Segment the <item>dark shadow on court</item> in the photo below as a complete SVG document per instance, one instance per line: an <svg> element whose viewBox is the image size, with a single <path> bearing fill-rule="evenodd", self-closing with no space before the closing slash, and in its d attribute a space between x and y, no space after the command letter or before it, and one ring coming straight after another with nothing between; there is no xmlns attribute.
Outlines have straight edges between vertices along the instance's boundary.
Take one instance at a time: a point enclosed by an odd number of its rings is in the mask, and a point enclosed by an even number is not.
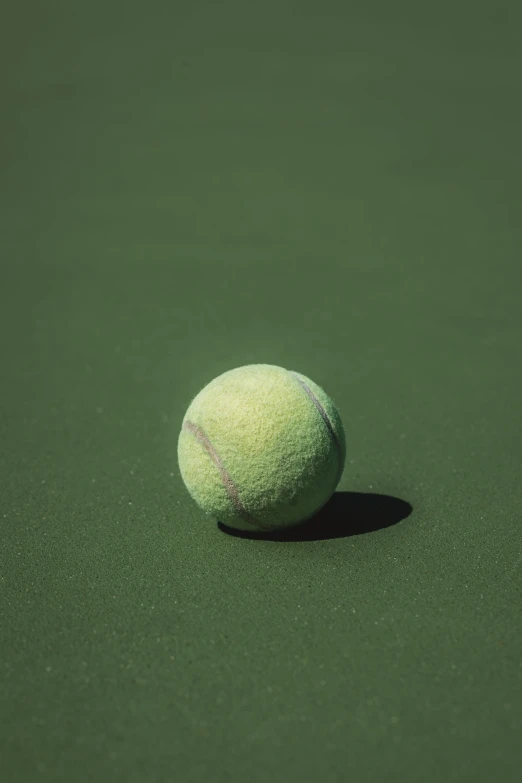
<svg viewBox="0 0 522 783"><path fill-rule="evenodd" d="M413 507L406 501L392 496L369 493L345 492L335 492L326 505L310 520L296 527L281 531L253 533L232 529L219 522L218 526L224 532L230 535L246 538L279 541L315 541L346 537L373 532L395 525L409 516Z"/></svg>

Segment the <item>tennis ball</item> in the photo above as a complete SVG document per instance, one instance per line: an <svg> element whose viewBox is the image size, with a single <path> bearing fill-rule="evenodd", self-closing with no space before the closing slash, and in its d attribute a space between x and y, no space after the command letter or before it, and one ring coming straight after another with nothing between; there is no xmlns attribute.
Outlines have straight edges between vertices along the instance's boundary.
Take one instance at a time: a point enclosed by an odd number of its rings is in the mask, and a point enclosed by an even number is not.
<svg viewBox="0 0 522 783"><path fill-rule="evenodd" d="M213 380L192 401L184 418L178 442L178 456L181 475L190 494L204 512L230 527L248 531L275 530L293 526L310 518L327 502L339 483L345 461L345 435L340 417L332 401L320 387L303 375L273 365L255 364L228 371Z"/></svg>

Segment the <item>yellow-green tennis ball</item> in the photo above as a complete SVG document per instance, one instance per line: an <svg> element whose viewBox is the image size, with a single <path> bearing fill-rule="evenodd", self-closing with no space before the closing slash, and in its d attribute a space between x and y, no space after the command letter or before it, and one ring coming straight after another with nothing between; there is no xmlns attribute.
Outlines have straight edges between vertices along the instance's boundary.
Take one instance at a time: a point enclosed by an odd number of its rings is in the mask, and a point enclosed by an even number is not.
<svg viewBox="0 0 522 783"><path fill-rule="evenodd" d="M305 376L276 366L257 364L242 367L226 372L209 383L193 400L184 418L178 444L178 456L181 475L191 496L206 513L228 526L243 530L272 530L290 527L310 518L327 502L339 483L345 461L345 436L340 416L333 402L321 388Z"/></svg>

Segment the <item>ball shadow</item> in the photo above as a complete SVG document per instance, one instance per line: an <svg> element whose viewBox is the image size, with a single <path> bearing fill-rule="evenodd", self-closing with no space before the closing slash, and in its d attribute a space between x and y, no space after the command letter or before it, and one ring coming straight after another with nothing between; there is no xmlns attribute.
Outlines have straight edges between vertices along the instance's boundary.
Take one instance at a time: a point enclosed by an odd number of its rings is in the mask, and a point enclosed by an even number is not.
<svg viewBox="0 0 522 783"><path fill-rule="evenodd" d="M358 535L373 532L395 525L409 516L413 508L407 501L391 496L369 493L347 492L336 492L325 506L311 519L296 527L280 531L264 532L250 532L233 529L218 521L218 526L223 532L236 537L276 541L318 541Z"/></svg>

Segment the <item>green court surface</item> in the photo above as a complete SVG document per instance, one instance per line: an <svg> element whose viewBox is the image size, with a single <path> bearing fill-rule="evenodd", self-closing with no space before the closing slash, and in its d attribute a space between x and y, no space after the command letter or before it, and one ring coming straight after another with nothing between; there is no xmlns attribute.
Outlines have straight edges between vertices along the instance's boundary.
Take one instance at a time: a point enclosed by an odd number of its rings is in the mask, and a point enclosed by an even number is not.
<svg viewBox="0 0 522 783"><path fill-rule="evenodd" d="M0 778L7 783L345 783L518 782L522 759L522 308L521 3L324 0L93 2L6 0L0 25L0 534ZM252 363L276 364L309 376L333 398L346 426L347 463L336 495L312 522L292 535L262 539L231 535L199 512L183 485L175 458L178 433L188 403L206 383L229 368Z"/></svg>

